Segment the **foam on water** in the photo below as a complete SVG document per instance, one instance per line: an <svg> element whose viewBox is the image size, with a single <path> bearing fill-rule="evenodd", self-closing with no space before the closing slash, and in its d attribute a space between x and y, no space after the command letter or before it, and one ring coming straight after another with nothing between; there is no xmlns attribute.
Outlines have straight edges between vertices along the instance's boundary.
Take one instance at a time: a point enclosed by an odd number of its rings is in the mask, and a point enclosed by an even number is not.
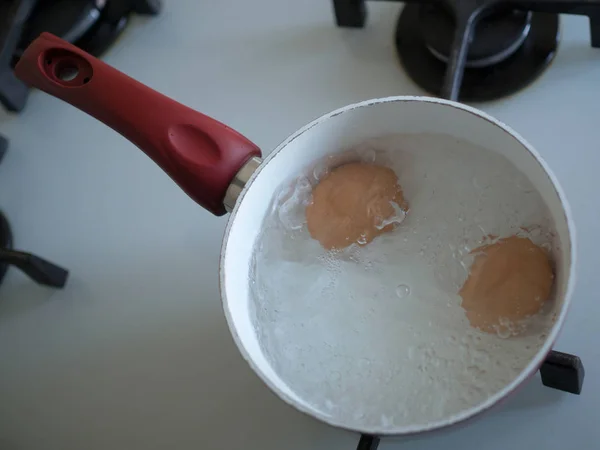
<svg viewBox="0 0 600 450"><path fill-rule="evenodd" d="M480 403L514 379L543 344L552 316L544 311L523 324L501 323L495 336L470 328L457 293L467 276L473 257L470 252L484 243L515 234L526 236L554 252L558 249L549 214L539 194L523 174L502 156L451 137L438 135L403 135L374 140L319 162L279 192L255 244L251 285L253 322L263 351L275 370L293 390L318 409L356 426L400 426L417 425L440 419ZM397 223L397 228L363 247L355 244L341 251L326 251L308 235L304 210L309 201L311 188L336 165L357 159L387 165L395 170L411 208L407 215L399 207L394 217L381 224Z"/></svg>

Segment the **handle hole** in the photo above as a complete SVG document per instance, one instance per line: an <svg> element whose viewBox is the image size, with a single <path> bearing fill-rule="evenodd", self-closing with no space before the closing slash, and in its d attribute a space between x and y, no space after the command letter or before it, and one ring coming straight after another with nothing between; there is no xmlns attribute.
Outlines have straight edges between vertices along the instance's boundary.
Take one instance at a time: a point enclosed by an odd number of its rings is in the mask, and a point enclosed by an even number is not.
<svg viewBox="0 0 600 450"><path fill-rule="evenodd" d="M63 81L68 82L74 80L78 76L79 72L78 67L70 63L66 62L65 64L58 64L55 69L55 76L59 79Z"/></svg>
<svg viewBox="0 0 600 450"><path fill-rule="evenodd" d="M53 48L48 50L40 56L40 64L46 76L54 82L64 87L73 88L83 86L91 82L93 75L93 68L89 61L83 56L72 51L58 48Z"/></svg>

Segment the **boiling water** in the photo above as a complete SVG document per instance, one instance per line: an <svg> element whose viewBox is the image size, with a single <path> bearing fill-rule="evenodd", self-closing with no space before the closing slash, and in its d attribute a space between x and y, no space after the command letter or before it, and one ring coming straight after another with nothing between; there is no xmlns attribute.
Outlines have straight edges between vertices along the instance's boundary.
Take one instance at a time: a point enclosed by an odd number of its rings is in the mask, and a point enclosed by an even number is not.
<svg viewBox="0 0 600 450"><path fill-rule="evenodd" d="M294 391L322 413L350 426L388 428L424 424L456 414L485 400L515 378L541 347L552 318L546 310L531 319L517 337L510 323L496 336L480 332L469 325L457 294L467 276L472 259L469 251L489 241L488 235L506 237L516 234L528 237L534 242L556 252L558 244L552 234L552 223L544 202L528 180L506 158L452 137L437 135L401 135L372 141L318 163L281 190L263 224L263 230L255 244L251 283L253 320L261 348L276 372ZM353 245L341 251L326 251L308 234L304 210L310 199L311 189L329 168L354 159L383 164L394 168L411 208L407 214L391 218L401 224L392 232L379 237L364 247Z"/></svg>

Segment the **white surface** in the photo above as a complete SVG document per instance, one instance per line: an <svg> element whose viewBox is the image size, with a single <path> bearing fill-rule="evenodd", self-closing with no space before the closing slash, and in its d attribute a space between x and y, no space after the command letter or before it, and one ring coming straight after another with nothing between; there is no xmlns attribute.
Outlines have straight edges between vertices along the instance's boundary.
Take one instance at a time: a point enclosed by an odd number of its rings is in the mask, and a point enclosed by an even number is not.
<svg viewBox="0 0 600 450"><path fill-rule="evenodd" d="M13 223L17 244L71 268L71 277L64 292L38 287L14 270L0 289L0 446L3 450L156 449L172 448L353 449L358 437L314 421L291 409L269 392L241 359L229 335L218 298L218 257L225 218L215 219L195 205L137 149L87 116L41 93L33 93L24 114L0 118L0 131L12 139L10 152L0 167L0 205ZM235 127L268 151L301 125L323 113L354 101L400 94L422 94L398 65L392 41L398 4L369 4L370 18L366 30L336 30L328 1L283 2L278 0L211 2L171 0L157 19L137 19L106 57L107 62L161 91ZM480 107L516 129L536 147L554 170L571 201L580 239L579 275L571 310L556 349L579 353L588 371L582 397L545 389L536 379L502 406L467 426L430 435L382 441L380 449L511 448L589 448L600 436L596 416L600 388L597 320L600 316L598 262L600 136L599 109L600 50L590 48L588 20L581 17L563 17L563 36L557 59L539 80L519 94Z"/></svg>
<svg viewBox="0 0 600 450"><path fill-rule="evenodd" d="M438 428L469 417L496 402L538 367L555 338L572 291L571 238L572 221L563 208L563 195L534 149L492 118L463 105L432 98L393 97L350 105L313 121L286 140L267 159L234 209L222 262L221 283L227 319L244 356L265 382L286 401L330 424L373 434L398 434ZM370 267L365 281L365 268L354 262L324 261L327 257L305 230L293 235L267 231L274 192L281 193L292 181L329 157L345 149L370 146L396 171L412 211L393 238L382 236L361 251ZM485 225L485 233L507 237L534 223L548 230L551 218L563 248L555 253L558 297L552 312L560 317L544 343L533 333L527 343L521 339L503 340L483 333L478 344L471 333L456 293L467 277L462 268L454 278L449 273L458 262L447 245L452 243L471 248L481 245L482 231L476 224ZM472 381L468 366L477 366L470 351L461 358L457 343L449 345L450 333L457 341L469 342L493 354L483 374ZM407 276L414 291L411 302L399 303L394 291L399 276ZM482 192L473 185L474 174L492 184L482 202ZM405 351L412 347L430 361L404 360ZM450 286L440 291L440 271ZM443 242L444 251L435 250L434 243ZM261 248L262 256L252 256L257 245ZM534 192L532 196L524 195L522 186ZM439 222L451 224L440 231ZM474 392L473 383L484 383ZM405 228L409 238L399 237ZM502 354L503 362L491 361ZM433 319L434 330L427 328Z"/></svg>

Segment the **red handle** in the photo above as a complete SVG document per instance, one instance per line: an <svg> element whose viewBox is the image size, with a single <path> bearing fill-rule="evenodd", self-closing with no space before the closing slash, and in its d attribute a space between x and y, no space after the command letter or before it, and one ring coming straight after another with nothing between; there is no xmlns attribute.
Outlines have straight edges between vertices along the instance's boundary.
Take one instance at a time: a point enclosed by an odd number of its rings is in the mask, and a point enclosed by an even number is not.
<svg viewBox="0 0 600 450"><path fill-rule="evenodd" d="M74 46L48 33L44 33L27 48L16 67L15 74L23 81L82 110L121 134L137 146L151 158L196 202L214 214L221 215L225 213L223 201L228 186L242 166L253 156L261 156L259 148L234 130L155 91L131 78Z"/></svg>

